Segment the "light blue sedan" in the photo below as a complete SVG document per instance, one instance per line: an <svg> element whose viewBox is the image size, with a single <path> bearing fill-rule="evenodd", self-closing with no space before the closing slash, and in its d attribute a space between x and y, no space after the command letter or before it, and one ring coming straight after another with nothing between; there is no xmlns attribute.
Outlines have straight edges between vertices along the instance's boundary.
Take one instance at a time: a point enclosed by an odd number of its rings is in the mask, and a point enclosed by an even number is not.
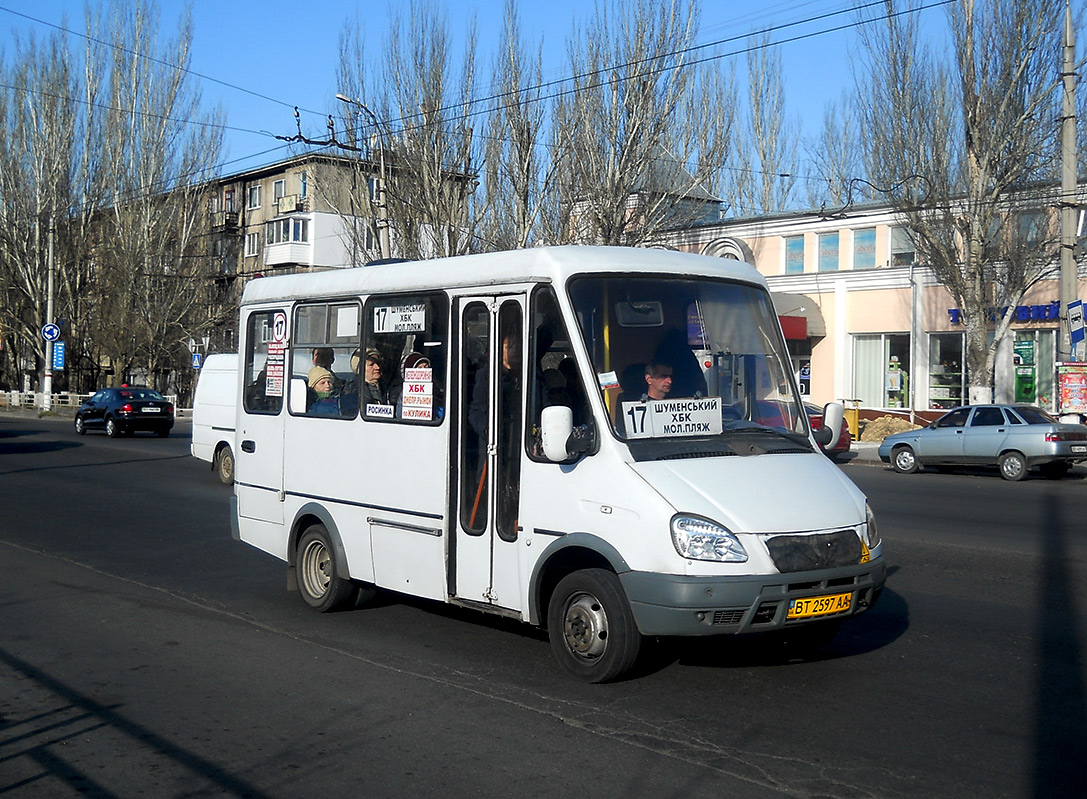
<svg viewBox="0 0 1087 799"><path fill-rule="evenodd" d="M1048 478L1061 478L1074 463L1087 460L1087 426L1061 423L1038 407L1024 405L980 405L955 408L925 428L898 433L886 437L879 447L879 456L883 462L890 463L897 472L907 474L915 472L922 466L944 467L955 466L998 466L1001 476L1007 480L1022 480L1035 466Z"/></svg>

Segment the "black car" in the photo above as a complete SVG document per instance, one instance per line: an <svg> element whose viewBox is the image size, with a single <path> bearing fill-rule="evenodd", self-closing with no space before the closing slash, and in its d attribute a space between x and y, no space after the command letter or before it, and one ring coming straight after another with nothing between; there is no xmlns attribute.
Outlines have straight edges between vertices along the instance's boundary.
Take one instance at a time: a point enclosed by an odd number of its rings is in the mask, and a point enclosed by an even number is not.
<svg viewBox="0 0 1087 799"><path fill-rule="evenodd" d="M137 431L153 432L163 437L167 437L174 424L174 406L157 391L144 387L120 387L100 390L81 405L76 414L74 423L76 432L81 435L89 429L104 429L108 436L131 435Z"/></svg>

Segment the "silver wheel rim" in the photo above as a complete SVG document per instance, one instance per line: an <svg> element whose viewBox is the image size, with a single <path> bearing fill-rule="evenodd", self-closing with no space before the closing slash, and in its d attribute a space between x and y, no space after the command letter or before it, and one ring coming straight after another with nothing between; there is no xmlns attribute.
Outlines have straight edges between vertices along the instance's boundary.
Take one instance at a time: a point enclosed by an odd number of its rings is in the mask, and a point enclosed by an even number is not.
<svg viewBox="0 0 1087 799"><path fill-rule="evenodd" d="M310 596L319 599L324 596L331 581L331 571L332 567L331 558L327 549L320 540L314 539L307 544L300 559L300 578L303 587Z"/></svg>
<svg viewBox="0 0 1087 799"><path fill-rule="evenodd" d="M107 421L106 428L107 435L111 436L115 435L116 429L115 421L111 420Z"/></svg>
<svg viewBox="0 0 1087 799"><path fill-rule="evenodd" d="M598 599L590 594L582 592L574 595L567 601L563 619L563 634L568 647L574 655L587 660L595 660L602 656L607 649L608 621L604 608Z"/></svg>
<svg viewBox="0 0 1087 799"><path fill-rule="evenodd" d="M83 429L83 423L82 419L77 417L75 421L75 428L77 433L82 433Z"/></svg>
<svg viewBox="0 0 1087 799"><path fill-rule="evenodd" d="M915 460L914 456L911 450L905 449L899 451L896 455L896 463L900 469L907 470L913 467Z"/></svg>
<svg viewBox="0 0 1087 799"><path fill-rule="evenodd" d="M1015 477L1022 473L1023 469L1023 464L1020 458L1013 456L1014 457L1005 458L1002 464L1002 469L1004 474L1010 477Z"/></svg>

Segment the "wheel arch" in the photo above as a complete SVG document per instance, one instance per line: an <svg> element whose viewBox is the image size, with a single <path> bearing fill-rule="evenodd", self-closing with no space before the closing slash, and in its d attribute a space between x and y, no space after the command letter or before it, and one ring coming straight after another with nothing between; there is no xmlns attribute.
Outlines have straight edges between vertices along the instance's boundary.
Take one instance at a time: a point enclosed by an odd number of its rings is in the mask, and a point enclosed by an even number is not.
<svg viewBox="0 0 1087 799"><path fill-rule="evenodd" d="M289 574L289 582L293 587L295 576L295 566L299 539L310 526L319 522L326 528L334 552L336 568L336 576L351 580L346 553L339 530L331 514L324 506L311 501L298 509L292 524L287 549L287 559Z"/></svg>
<svg viewBox="0 0 1087 799"><path fill-rule="evenodd" d="M559 582L569 573L590 568L602 568L617 574L629 572L630 568L621 554L609 543L591 533L571 533L560 537L550 543L535 564L529 585L529 622L546 628L547 610L552 595Z"/></svg>

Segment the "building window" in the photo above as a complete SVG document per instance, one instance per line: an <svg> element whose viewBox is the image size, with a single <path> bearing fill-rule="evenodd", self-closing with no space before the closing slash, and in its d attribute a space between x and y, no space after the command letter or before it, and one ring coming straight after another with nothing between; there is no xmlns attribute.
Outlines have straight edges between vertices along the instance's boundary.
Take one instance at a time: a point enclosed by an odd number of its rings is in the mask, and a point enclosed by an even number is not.
<svg viewBox="0 0 1087 799"><path fill-rule="evenodd" d="M260 254L260 236L259 232L251 232L246 234L245 243L245 257L254 257Z"/></svg>
<svg viewBox="0 0 1087 799"><path fill-rule="evenodd" d="M308 243L308 219L296 218L287 218L265 223L265 241L267 245L286 243Z"/></svg>
<svg viewBox="0 0 1087 799"><path fill-rule="evenodd" d="M836 271L839 266L839 232L818 234L818 271Z"/></svg>
<svg viewBox="0 0 1087 799"><path fill-rule="evenodd" d="M219 213L221 209L220 204L220 199L217 194L211 196L210 201L209 209L212 214Z"/></svg>
<svg viewBox="0 0 1087 799"><path fill-rule="evenodd" d="M273 182L273 192L274 202L278 202L285 194L285 179L278 179Z"/></svg>
<svg viewBox="0 0 1087 799"><path fill-rule="evenodd" d="M941 333L929 335L929 384L928 395L929 407L935 409L950 409L963 404L964 389L963 354L963 335L959 333Z"/></svg>
<svg viewBox="0 0 1087 799"><path fill-rule="evenodd" d="M859 335L854 337L854 374L853 397L860 399L862 406L877 408L899 408L908 407L910 403L909 384L910 351L908 334L879 334L875 335Z"/></svg>
<svg viewBox="0 0 1087 799"><path fill-rule="evenodd" d="M302 172L300 175L300 197L304 199L308 196L308 173Z"/></svg>
<svg viewBox="0 0 1087 799"><path fill-rule="evenodd" d="M224 196L223 211L227 213L232 213L235 211L234 196L234 189L225 189Z"/></svg>
<svg viewBox="0 0 1087 799"><path fill-rule="evenodd" d="M260 183L255 185L252 185L247 188L247 207L250 209L259 209L261 206L261 187Z"/></svg>
<svg viewBox="0 0 1087 799"><path fill-rule="evenodd" d="M786 237L785 242L785 274L802 274L804 271L804 235L794 236Z"/></svg>
<svg viewBox="0 0 1087 799"><path fill-rule="evenodd" d="M876 263L875 258L875 228L866 228L854 231L853 268L858 270L875 268Z"/></svg>
<svg viewBox="0 0 1087 799"><path fill-rule="evenodd" d="M907 228L894 226L891 230L891 266L908 266L915 262L915 246Z"/></svg>

